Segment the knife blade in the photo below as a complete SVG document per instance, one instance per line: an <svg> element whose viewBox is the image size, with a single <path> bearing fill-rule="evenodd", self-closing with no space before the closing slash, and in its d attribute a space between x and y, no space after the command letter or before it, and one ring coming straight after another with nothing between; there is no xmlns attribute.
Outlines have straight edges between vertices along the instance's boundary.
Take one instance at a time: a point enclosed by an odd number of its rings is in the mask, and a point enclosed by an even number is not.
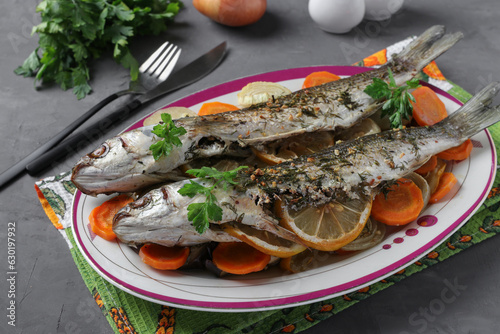
<svg viewBox="0 0 500 334"><path fill-rule="evenodd" d="M31 175L35 174L42 170L65 154L74 151L74 147L84 140L89 140L89 134L95 130L95 126L113 123L121 119L125 119L132 111L136 110L142 105L168 93L186 86L206 76L220 64L226 52L227 43L223 42L214 48L185 66L172 74L167 80L159 84L154 88L141 95L116 111L107 116L102 120L73 135L64 141L59 145L54 147L58 141L50 140L1 174L0 175L0 188L1 188L19 174L26 170Z"/></svg>

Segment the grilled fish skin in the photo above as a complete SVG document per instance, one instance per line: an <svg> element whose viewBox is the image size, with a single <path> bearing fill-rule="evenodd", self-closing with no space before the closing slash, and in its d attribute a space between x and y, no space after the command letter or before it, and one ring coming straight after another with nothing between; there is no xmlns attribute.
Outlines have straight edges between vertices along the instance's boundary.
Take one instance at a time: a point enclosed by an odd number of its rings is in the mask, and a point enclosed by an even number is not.
<svg viewBox="0 0 500 334"><path fill-rule="evenodd" d="M432 126L419 127L391 130L343 142L317 153L302 157L260 170L254 171L248 175L240 173L236 179L253 199L262 205L272 202L276 197L283 197L297 208L309 205L321 205L337 197L356 198L357 194L371 195L380 189L379 185L385 182L396 180L417 169L426 162L431 156L450 148L458 146L473 135L500 120L500 105L490 109L489 105L500 89L500 83L494 82L486 87L458 110L442 121ZM258 185L252 188L252 183Z"/></svg>
<svg viewBox="0 0 500 334"><path fill-rule="evenodd" d="M295 209L299 209L306 205L318 206L335 199L347 200L360 197L374 196L384 183L399 179L422 165L433 155L460 144L468 138L500 120L500 106L492 108L488 107L500 89L500 83L496 82L489 85L458 110L446 119L432 126L389 131L344 142L324 151L266 168L248 171L244 170L240 171L236 178L240 185L226 192L219 189L215 195L220 203L229 203L222 206L224 211L222 223L236 221L260 229L271 231L284 238L293 239L279 228L277 220L267 210L276 199L284 200ZM229 237L219 231L210 229L208 233L200 236L188 220L186 207L189 203L203 201L201 197L190 198L178 195L177 190L189 181L179 181L155 190L146 197L128 205L115 216L113 228L119 239L127 243L154 242L169 245L187 245ZM160 198L155 200L149 198Z"/></svg>
<svg viewBox="0 0 500 334"><path fill-rule="evenodd" d="M328 131L347 128L374 113L382 103L374 100L363 91L372 82L372 78L388 79L388 67L392 70L397 84L402 84L413 76L432 60L447 50L462 38L462 33L444 35L445 29L441 26L436 26L427 30L388 64L377 69L316 87L306 89L237 111L220 114L179 119L175 121L177 127L183 126L188 133L181 137L182 147L174 147L169 156L154 160L149 149L151 145L159 140L151 131L153 126L146 127L121 134L107 141L99 148L81 159L73 169L72 181L84 194L92 194L134 191L144 186L179 177L172 171L177 167L194 159L220 155L232 155L245 154L241 149L249 145L258 146L268 142L307 132Z"/></svg>

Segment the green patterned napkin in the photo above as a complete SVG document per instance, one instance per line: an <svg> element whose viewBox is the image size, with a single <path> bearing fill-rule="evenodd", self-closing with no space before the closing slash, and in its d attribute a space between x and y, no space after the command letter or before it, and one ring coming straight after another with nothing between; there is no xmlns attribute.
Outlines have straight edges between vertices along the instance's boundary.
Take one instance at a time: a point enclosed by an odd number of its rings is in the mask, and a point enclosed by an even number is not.
<svg viewBox="0 0 500 334"><path fill-rule="evenodd" d="M143 300L114 287L97 274L85 260L76 246L71 227L71 203L75 188L69 179L71 173L67 172L54 177L50 177L37 182L35 187L43 207L49 218L67 241L74 260L87 287L115 333L237 333L298 333L322 321L379 291L384 289L409 276L441 261L500 232L500 220L496 219L500 206L500 175L496 176L493 187L486 200L475 214L463 227L442 243L433 251L406 268L376 283L357 291L342 296L311 304L270 311L230 313L195 311L161 305ZM464 103L472 96L456 85L446 80L433 62L420 73L420 78L446 91ZM407 39L364 59L355 65L364 66L377 66L386 62L392 55L402 49L411 39ZM498 153L500 150L500 123L489 128Z"/></svg>

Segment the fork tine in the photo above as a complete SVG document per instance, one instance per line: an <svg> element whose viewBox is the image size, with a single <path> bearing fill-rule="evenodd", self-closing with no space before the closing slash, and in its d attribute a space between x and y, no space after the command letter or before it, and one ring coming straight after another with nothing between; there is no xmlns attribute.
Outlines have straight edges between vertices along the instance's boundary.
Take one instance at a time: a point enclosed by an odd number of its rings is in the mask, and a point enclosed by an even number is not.
<svg viewBox="0 0 500 334"><path fill-rule="evenodd" d="M169 57L165 58L161 65L159 67L157 71L155 71L154 75L158 75L159 80L162 81L166 80L174 68L181 53L181 49L176 46L173 50Z"/></svg>
<svg viewBox="0 0 500 334"><path fill-rule="evenodd" d="M153 75L153 74L156 70L160 68L160 66L165 58L170 54L175 45L171 44L157 57L157 58L154 62L146 71L148 74Z"/></svg>
<svg viewBox="0 0 500 334"><path fill-rule="evenodd" d="M142 73L146 72L155 61L170 43L168 41L164 43L140 66L139 71Z"/></svg>

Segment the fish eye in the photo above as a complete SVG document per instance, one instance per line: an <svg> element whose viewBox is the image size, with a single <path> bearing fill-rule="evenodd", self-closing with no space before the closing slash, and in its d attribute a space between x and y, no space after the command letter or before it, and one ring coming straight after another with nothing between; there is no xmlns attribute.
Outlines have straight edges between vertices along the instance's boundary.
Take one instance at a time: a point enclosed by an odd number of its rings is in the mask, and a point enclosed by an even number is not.
<svg viewBox="0 0 500 334"><path fill-rule="evenodd" d="M100 146L100 147L96 149L88 155L92 158L98 158L106 156L106 155L109 151L109 146L105 143Z"/></svg>
<svg viewBox="0 0 500 334"><path fill-rule="evenodd" d="M133 209L136 209L147 206L151 201L152 200L151 195L152 194L147 194L135 201L128 204L129 207Z"/></svg>

